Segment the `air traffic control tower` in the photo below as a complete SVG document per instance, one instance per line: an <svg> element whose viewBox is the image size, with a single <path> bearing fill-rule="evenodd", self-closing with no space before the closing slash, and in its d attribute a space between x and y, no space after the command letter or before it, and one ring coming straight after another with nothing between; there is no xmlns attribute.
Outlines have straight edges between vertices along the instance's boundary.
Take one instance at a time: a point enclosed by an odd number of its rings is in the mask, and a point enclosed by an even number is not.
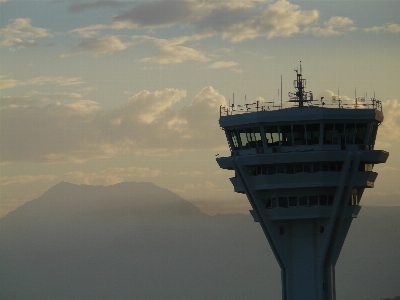
<svg viewBox="0 0 400 300"><path fill-rule="evenodd" d="M295 93L289 93L289 102L293 102L295 106L289 108L275 107L269 103L252 103L240 106L234 104L220 108L220 126L225 132L231 153L231 157L218 157L217 162L221 168L234 171L234 177L230 178L236 193L245 193L252 207L251 213L255 221L260 223L281 269L282 300L335 300L335 265L353 218L356 218L361 208L359 204L365 189L373 188L378 173L372 171L375 164L385 163L389 154L382 150L375 150L374 146L379 124L383 121L382 103L374 98L367 104L362 97L349 104L334 97L329 105L319 99L315 101L311 92L305 92L305 81L302 77L301 70L296 70L297 78L294 82Z"/></svg>

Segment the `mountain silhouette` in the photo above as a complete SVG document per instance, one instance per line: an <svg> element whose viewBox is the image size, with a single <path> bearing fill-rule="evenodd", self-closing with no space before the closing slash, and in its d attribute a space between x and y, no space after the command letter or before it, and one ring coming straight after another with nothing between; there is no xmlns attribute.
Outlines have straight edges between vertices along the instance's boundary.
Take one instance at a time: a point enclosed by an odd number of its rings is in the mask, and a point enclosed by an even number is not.
<svg viewBox="0 0 400 300"><path fill-rule="evenodd" d="M78 299L273 299L280 299L280 270L258 223L254 222L250 215L236 214L210 216L204 213L194 205L168 190L149 183L122 183L110 186L89 186L61 182L47 191L42 196L23 205L0 220L0 299ZM399 248L400 208L363 208L351 228L336 269L338 299L364 299L377 300L386 297L393 297L399 294Z"/></svg>

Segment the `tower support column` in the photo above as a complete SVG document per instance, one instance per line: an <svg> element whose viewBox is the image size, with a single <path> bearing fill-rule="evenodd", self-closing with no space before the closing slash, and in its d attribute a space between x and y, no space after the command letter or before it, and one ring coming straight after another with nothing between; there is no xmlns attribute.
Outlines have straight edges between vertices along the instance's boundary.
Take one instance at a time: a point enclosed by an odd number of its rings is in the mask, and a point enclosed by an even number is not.
<svg viewBox="0 0 400 300"><path fill-rule="evenodd" d="M324 217L309 217L305 215L294 218L285 217L286 208L282 208L282 216L274 219L270 218L268 210L252 184L251 176L244 166L240 156L232 160L233 166L243 185L247 196L253 208L253 212L256 216L263 229L282 271L282 300L336 300L335 289L334 268L352 220L352 214L346 213L344 209L348 206L348 202L359 160L359 154L354 155L349 152L343 164L340 184L336 188L336 192L334 197L333 206L328 208L330 213Z"/></svg>

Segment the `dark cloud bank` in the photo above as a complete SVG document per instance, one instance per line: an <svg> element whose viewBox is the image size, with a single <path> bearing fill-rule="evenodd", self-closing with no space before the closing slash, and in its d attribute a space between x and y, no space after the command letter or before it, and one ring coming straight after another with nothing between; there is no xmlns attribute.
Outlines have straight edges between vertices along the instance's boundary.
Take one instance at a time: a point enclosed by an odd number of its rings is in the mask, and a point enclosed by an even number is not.
<svg viewBox="0 0 400 300"><path fill-rule="evenodd" d="M132 182L108 186L92 186L61 183L53 187L37 199L25 204L1 219L0 299L9 299L176 299L280 299L280 271L259 225L247 214L209 216L203 213L195 206L171 192L149 183L136 183ZM338 299L358 300L363 299L377 300L398 295L400 291L398 284L400 259L398 254L400 221L398 217L400 207L363 207L358 219L354 220L346 241L336 269Z"/></svg>

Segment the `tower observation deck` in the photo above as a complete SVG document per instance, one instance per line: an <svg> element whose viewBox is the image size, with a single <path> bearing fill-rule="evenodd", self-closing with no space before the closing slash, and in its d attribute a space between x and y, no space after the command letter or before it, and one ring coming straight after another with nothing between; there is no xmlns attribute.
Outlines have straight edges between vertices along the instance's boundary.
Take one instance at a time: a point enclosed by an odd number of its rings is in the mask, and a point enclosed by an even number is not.
<svg viewBox="0 0 400 300"><path fill-rule="evenodd" d="M359 204L365 189L373 188L378 173L372 171L375 164L385 163L389 154L382 150L375 150L374 146L379 124L383 121L381 101L372 98L370 104L365 104L364 99L356 99L354 103L349 104L339 99L333 99L336 103L330 107L321 100L314 100L312 93L305 91L305 82L300 71L296 70L297 76L294 84L296 92L289 94L290 102L296 103L294 107L286 108L271 106L258 102L241 106L232 105L220 108L220 125L225 132L231 153L231 157L217 157L217 162L221 168L235 171L235 176L230 179L236 193L245 193L252 207L251 213L255 221L260 223L281 269L282 299L287 300L335 300L335 266L352 220L356 218L361 208Z"/></svg>

